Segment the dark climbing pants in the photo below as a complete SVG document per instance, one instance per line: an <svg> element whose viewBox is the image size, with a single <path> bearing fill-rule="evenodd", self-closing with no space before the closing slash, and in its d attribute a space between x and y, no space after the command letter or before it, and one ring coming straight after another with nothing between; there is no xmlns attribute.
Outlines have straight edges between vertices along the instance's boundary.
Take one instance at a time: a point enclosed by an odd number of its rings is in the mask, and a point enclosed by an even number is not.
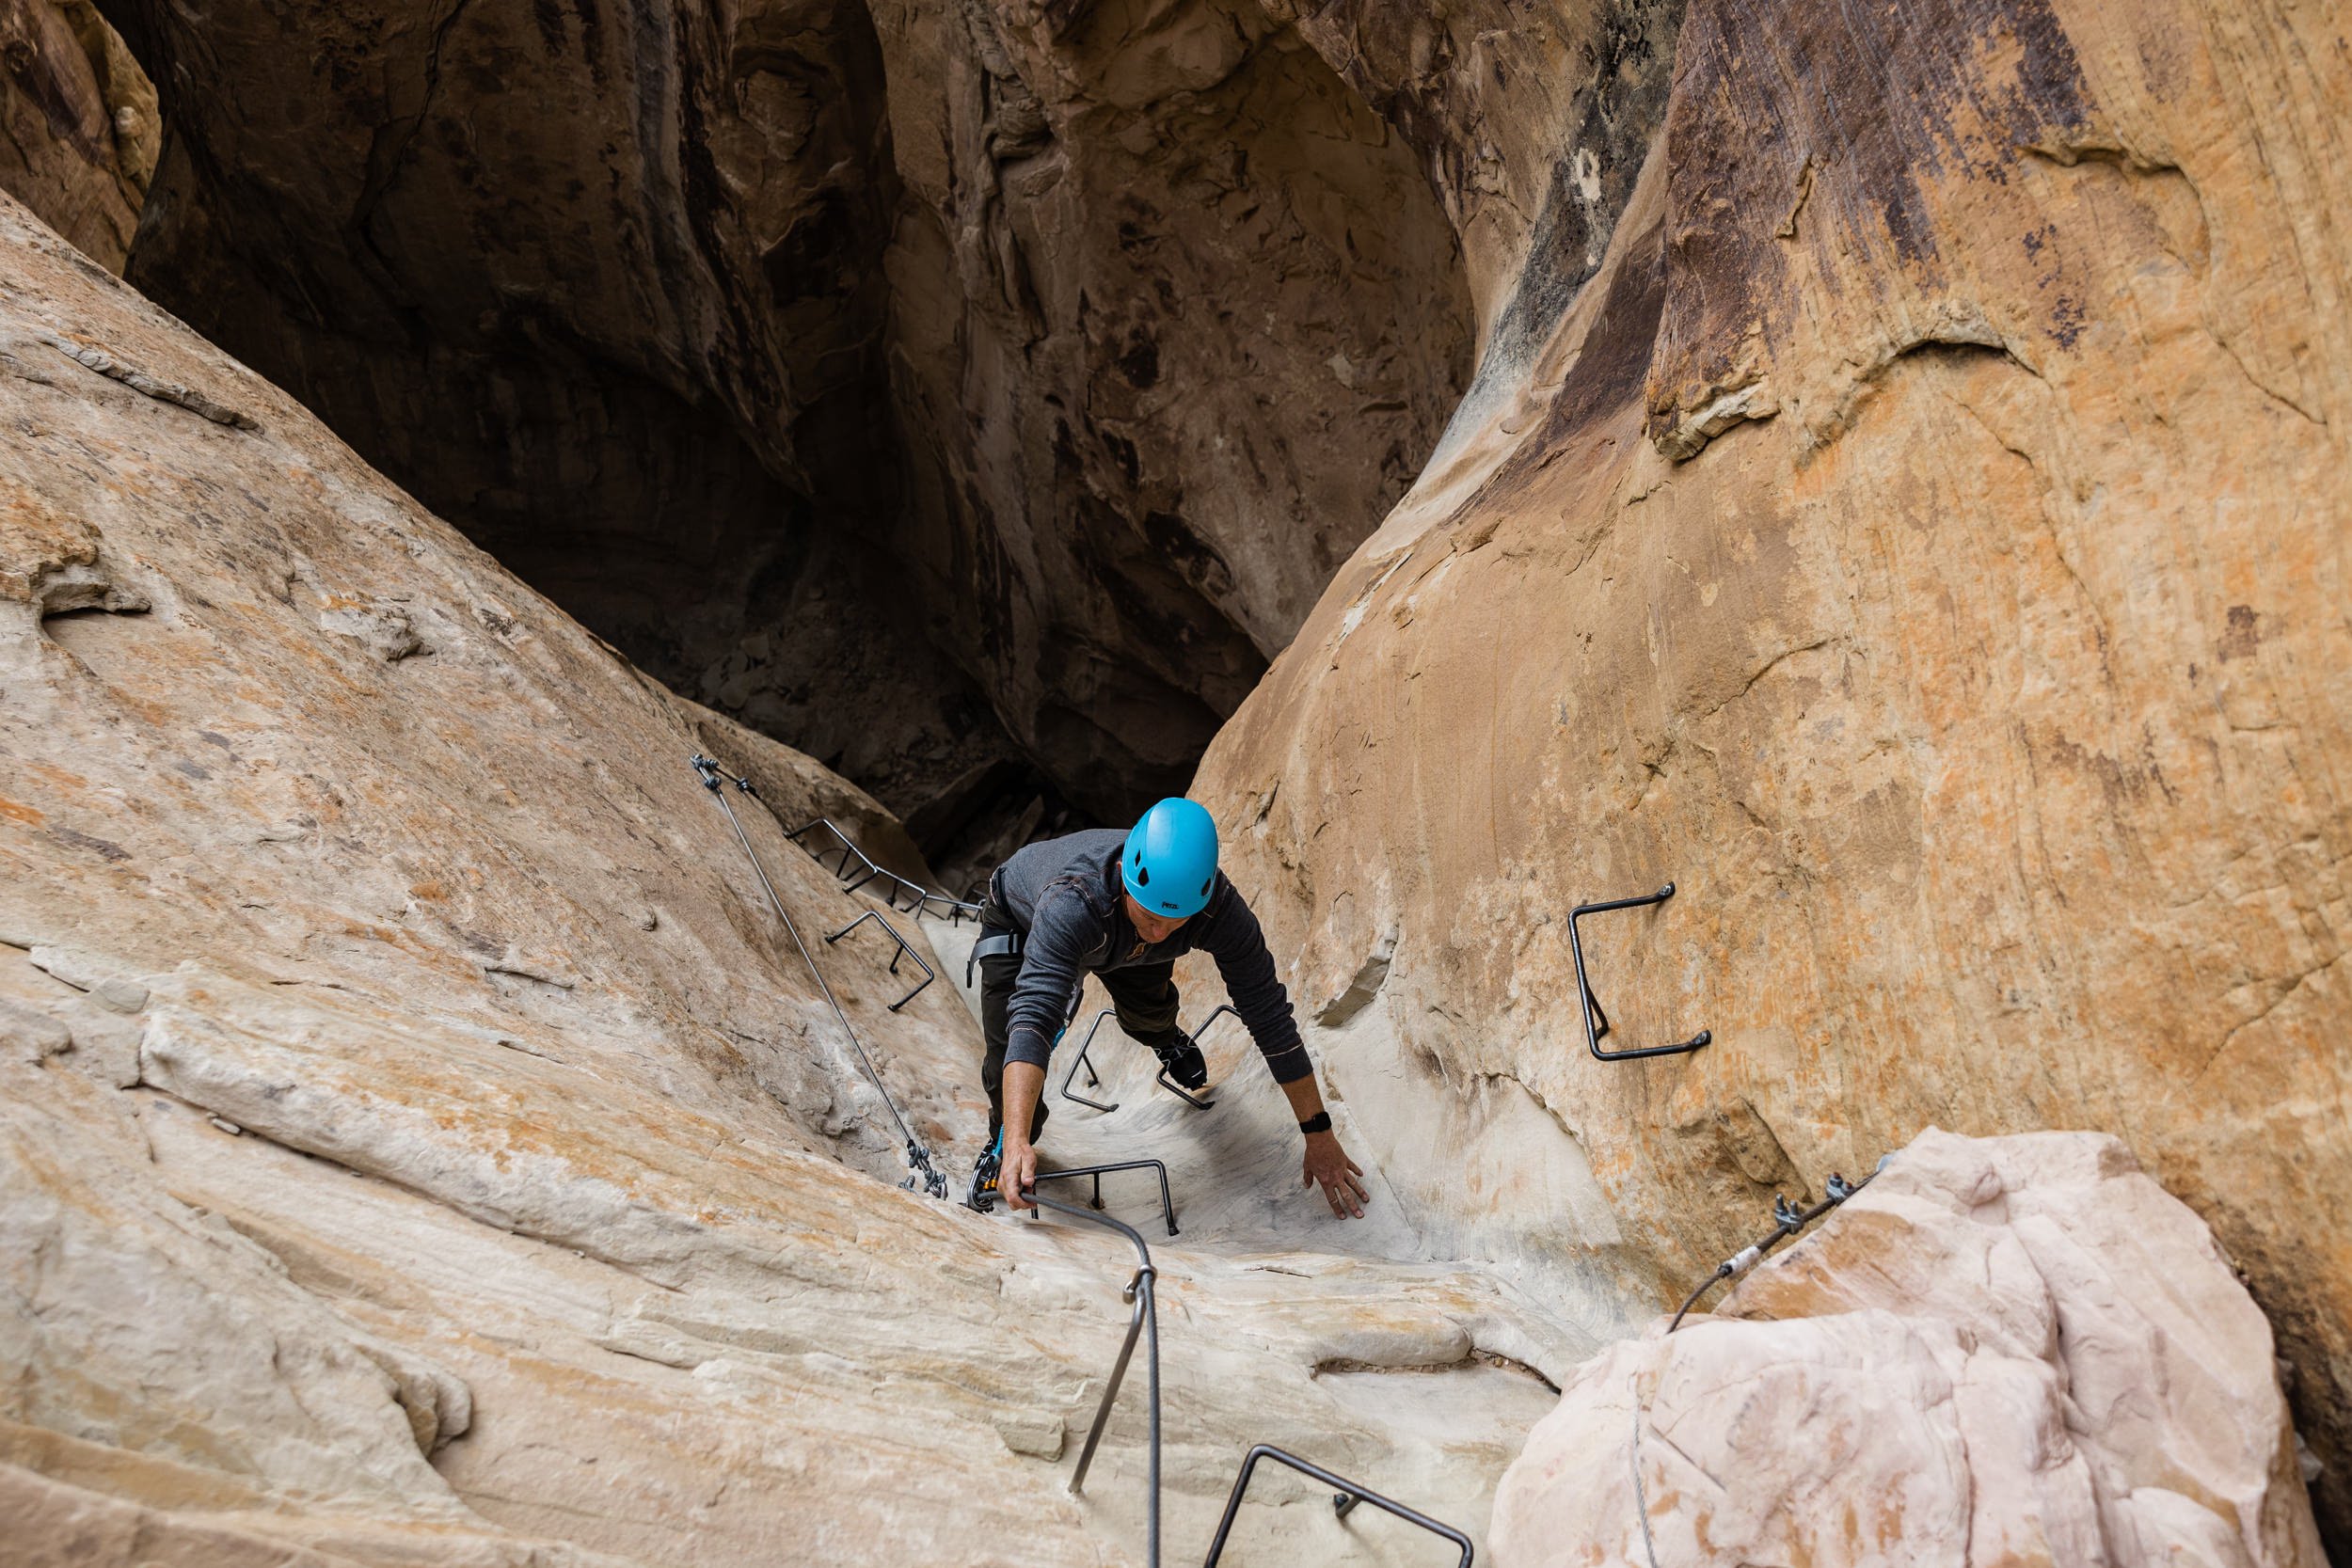
<svg viewBox="0 0 2352 1568"><path fill-rule="evenodd" d="M1098 972L1096 975L1108 994L1122 1032L1147 1046L1163 1045L1176 1037L1180 1000L1170 961ZM1003 1119L1002 1086L1008 1038L1008 1006L1022 960L1014 956L981 958L977 965L985 1050L981 1079L990 1102L990 1130L992 1141ZM1031 1142L1041 1137L1049 1111L1041 1097L1032 1118ZM1009 928L983 918L982 937L996 935Z"/></svg>

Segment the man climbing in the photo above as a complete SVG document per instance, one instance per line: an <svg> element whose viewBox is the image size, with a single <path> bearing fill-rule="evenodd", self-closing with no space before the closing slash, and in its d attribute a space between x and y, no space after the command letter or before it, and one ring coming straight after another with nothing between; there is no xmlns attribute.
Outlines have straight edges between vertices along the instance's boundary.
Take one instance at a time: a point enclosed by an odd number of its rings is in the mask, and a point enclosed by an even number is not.
<svg viewBox="0 0 2352 1568"><path fill-rule="evenodd" d="M1335 1214L1360 1217L1369 1194L1335 1135L1290 1005L1252 911L1217 866L1217 832L1208 810L1188 799L1170 798L1152 807L1131 832L1090 830L1027 846L993 874L974 957L979 972L985 1054L981 1077L991 1103L992 1145L976 1168L969 1202L983 1211L1000 1193L1015 1210L1032 1207L1025 1196L1036 1175L1035 1140L1045 1125L1045 1065L1087 973L1101 978L1123 1031L1154 1052L1172 1081L1192 1091L1205 1087L1208 1069L1200 1050L1177 1025L1179 1004L1172 961L1194 949L1213 956L1234 1007L1289 1101L1305 1139L1301 1184L1318 1184Z"/></svg>

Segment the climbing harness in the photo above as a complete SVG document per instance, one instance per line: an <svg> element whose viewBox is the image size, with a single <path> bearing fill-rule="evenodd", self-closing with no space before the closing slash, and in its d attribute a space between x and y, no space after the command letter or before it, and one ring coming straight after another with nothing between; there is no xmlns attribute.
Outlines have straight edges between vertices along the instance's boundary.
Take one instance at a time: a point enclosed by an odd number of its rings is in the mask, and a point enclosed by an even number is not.
<svg viewBox="0 0 2352 1568"><path fill-rule="evenodd" d="M1218 1561L1259 1459L1272 1459L1336 1490L1333 1499L1335 1515L1343 1519L1359 1503L1369 1502L1374 1506L1448 1541L1459 1549L1458 1568L1470 1568L1475 1553L1471 1543L1463 1532L1272 1445L1257 1444L1248 1450L1229 1498L1203 1568L1214 1568Z"/></svg>
<svg viewBox="0 0 2352 1568"><path fill-rule="evenodd" d="M1783 1196L1775 1194L1772 1214L1774 1228L1770 1234L1724 1261L1692 1291L1676 1315L1667 1332L1671 1335L1711 1286L1750 1269L1781 1242L1795 1235L1808 1225L1837 1207L1868 1185L1892 1162L1893 1154L1883 1156L1872 1172L1859 1182L1850 1183L1835 1172L1825 1181L1825 1200L1808 1210L1799 1210Z"/></svg>
<svg viewBox="0 0 2352 1568"><path fill-rule="evenodd" d="M733 783L739 792L761 800L749 779L728 771L711 758L697 752L690 761L703 784L722 806L772 909L781 920L844 1032L857 1058L904 1139L909 1176L901 1185L907 1191L920 1190L943 1201L949 1196L946 1178L934 1164L930 1150L915 1137L873 1065L839 1001L830 988L794 922L779 897L723 786L723 781ZM904 954L908 944L883 921ZM854 922L828 941L837 940L860 922Z"/></svg>
<svg viewBox="0 0 2352 1568"><path fill-rule="evenodd" d="M1064 1099L1106 1113L1120 1109L1119 1102L1104 1103L1076 1092L1073 1086L1076 1073L1083 1068L1088 1075L1089 1087L1100 1088L1102 1081L1088 1056L1093 1039L1104 1021L1115 1016L1114 1008L1104 1008L1095 1016L1059 1090ZM1196 1110L1213 1109L1216 1101L1204 1090L1193 1091L1172 1080L1166 1058L1161 1058L1162 1065L1153 1082ZM1214 1009L1198 1028L1182 1032L1196 1045L1221 1016L1240 1017L1228 1003Z"/></svg>
<svg viewBox="0 0 2352 1568"><path fill-rule="evenodd" d="M1582 952L1578 923L1585 915L1660 905L1676 895L1676 884L1668 882L1655 894L1576 906L1570 912L1569 930L1575 972L1588 1036L1588 1046L1594 1058L1604 1061L1626 1060L1693 1052L1711 1043L1711 1031L1703 1029L1689 1040L1668 1045L1604 1052L1598 1041L1610 1033L1611 1025L1593 994Z"/></svg>
<svg viewBox="0 0 2352 1568"><path fill-rule="evenodd" d="M968 952L965 984L968 990L975 984L974 972L977 962L983 959L1001 957L1018 958L1023 952L1025 944L1021 935L1015 932L1003 932L978 939Z"/></svg>

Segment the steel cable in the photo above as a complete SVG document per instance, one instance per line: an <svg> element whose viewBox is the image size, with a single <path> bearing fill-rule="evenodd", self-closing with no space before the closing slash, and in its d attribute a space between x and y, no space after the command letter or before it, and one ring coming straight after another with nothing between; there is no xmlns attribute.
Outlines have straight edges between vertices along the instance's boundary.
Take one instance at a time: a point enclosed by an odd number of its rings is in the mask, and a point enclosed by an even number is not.
<svg viewBox="0 0 2352 1568"><path fill-rule="evenodd" d="M691 762L706 786L721 804L770 903L785 927L849 1041L866 1076L872 1084L904 1140L910 1165L934 1196L946 1196L946 1180L932 1164L929 1151L914 1134L863 1046L855 1029L805 943L794 921L781 900L723 787L722 779L731 780L741 792L759 797L747 779L728 772L710 758L697 753Z"/></svg>

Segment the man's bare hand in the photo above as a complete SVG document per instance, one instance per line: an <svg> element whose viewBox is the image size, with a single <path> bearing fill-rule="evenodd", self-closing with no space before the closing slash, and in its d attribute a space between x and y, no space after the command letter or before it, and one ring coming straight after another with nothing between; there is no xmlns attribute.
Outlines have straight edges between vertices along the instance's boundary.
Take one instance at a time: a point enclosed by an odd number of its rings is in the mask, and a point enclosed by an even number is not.
<svg viewBox="0 0 2352 1568"><path fill-rule="evenodd" d="M1026 1195L1035 1182L1037 1172L1037 1152L1027 1142L1015 1143L1008 1132L1002 1153L1002 1162L999 1176L999 1189L1009 1210L1027 1210L1036 1207Z"/></svg>
<svg viewBox="0 0 2352 1568"><path fill-rule="evenodd" d="M1345 1154L1334 1133L1326 1132L1307 1134L1302 1172L1302 1185L1319 1184L1335 1216L1362 1217L1364 1205L1369 1199L1368 1190L1360 1180L1361 1169Z"/></svg>

